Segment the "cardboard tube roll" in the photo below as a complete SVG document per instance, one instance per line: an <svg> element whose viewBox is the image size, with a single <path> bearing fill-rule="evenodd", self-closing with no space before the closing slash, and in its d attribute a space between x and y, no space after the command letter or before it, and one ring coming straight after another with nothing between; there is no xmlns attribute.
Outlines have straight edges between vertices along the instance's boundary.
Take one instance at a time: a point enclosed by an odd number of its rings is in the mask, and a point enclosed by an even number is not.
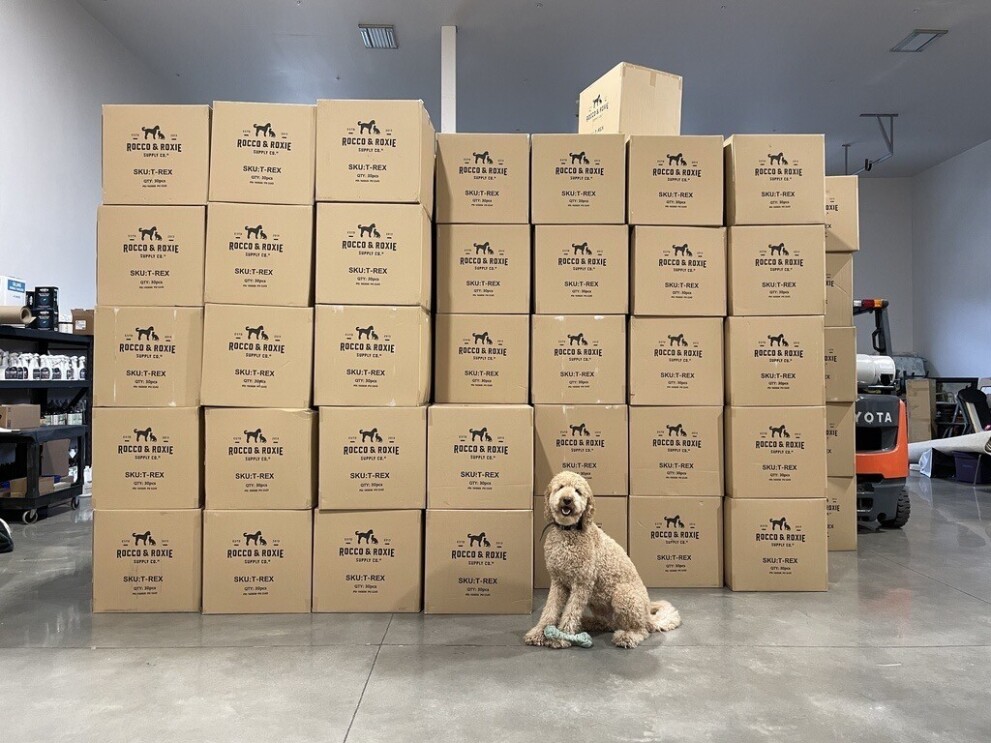
<svg viewBox="0 0 991 743"><path fill-rule="evenodd" d="M30 324L34 319L29 308L25 307L9 306L0 306L0 323L5 324Z"/></svg>

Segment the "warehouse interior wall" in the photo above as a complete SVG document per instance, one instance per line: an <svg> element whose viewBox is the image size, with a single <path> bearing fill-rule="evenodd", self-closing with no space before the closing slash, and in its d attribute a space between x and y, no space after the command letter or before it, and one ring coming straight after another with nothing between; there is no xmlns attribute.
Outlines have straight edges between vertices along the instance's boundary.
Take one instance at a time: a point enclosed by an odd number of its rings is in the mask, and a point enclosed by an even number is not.
<svg viewBox="0 0 991 743"><path fill-rule="evenodd" d="M174 102L178 94L166 80L155 74L73 0L1 0L0 5L0 65L6 72L0 78L0 98L3 102L5 144L0 150L0 274L23 278L28 286L53 285L60 287L60 310L64 313L74 307L92 307L95 303L95 239L96 209L101 200L101 105L106 102Z"/></svg>
<svg viewBox="0 0 991 743"><path fill-rule="evenodd" d="M914 315L918 352L930 359L934 373L943 376L991 376L991 177L991 144L990 140L914 177L912 194L914 290L915 296Z"/></svg>

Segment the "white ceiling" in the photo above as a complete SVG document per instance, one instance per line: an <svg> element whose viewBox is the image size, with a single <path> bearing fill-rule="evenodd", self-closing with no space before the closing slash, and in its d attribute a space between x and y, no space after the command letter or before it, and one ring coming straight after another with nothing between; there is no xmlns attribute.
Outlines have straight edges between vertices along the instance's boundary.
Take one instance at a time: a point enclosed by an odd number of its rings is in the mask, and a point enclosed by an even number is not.
<svg viewBox="0 0 991 743"><path fill-rule="evenodd" d="M458 122L460 131L574 131L577 92L616 63L625 60L685 76L683 133L721 133L769 131L826 132L829 172L843 172L842 143L852 141L851 162L883 154L884 146L875 121L857 118L863 112L897 112L895 158L874 168L875 176L911 176L991 137L991 1L981 0L475 0L77 0L140 58L177 84L183 101L244 100L310 102L318 98L422 98L439 125L440 26L458 25ZM395 22L399 51L364 50L356 28L359 22ZM897 54L887 51L913 28L948 28L950 33L921 54Z"/></svg>

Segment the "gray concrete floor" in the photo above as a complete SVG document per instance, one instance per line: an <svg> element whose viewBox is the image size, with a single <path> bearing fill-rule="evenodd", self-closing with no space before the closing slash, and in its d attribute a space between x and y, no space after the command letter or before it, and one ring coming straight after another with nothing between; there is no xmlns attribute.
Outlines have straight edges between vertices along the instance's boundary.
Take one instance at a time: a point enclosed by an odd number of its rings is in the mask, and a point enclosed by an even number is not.
<svg viewBox="0 0 991 743"><path fill-rule="evenodd" d="M94 615L90 613L90 511L61 511L33 526L14 525L16 552L0 556L0 678L3 702L0 738L5 743L33 741L290 741L527 743L539 739L566 741L954 741L991 741L991 489L912 478L913 516L904 531L861 534L859 552L830 555L830 591L825 594L736 594L721 590L654 590L677 604L686 623L678 631L651 638L636 651L615 650L603 635L592 650L553 651L523 647L520 639L533 617L434 617L394 615L300 616Z"/></svg>

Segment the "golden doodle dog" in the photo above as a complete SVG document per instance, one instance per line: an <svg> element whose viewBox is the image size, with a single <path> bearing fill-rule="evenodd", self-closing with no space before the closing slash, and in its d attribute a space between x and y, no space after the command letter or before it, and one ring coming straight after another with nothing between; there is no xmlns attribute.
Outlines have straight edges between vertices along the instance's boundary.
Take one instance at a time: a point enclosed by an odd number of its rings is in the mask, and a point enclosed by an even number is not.
<svg viewBox="0 0 991 743"><path fill-rule="evenodd" d="M576 634L582 631L613 631L613 644L622 648L634 648L653 632L673 630L681 624L679 612L667 601L651 601L646 588L634 565L622 547L600 529L594 520L594 497L587 481L577 473L567 471L556 474L545 491L544 518L549 527L544 546L546 564L551 580L547 601L537 625L524 636L525 644L561 648L571 646L567 640L551 640L544 636L544 629L553 624L566 634ZM587 607L591 616L584 614Z"/></svg>

